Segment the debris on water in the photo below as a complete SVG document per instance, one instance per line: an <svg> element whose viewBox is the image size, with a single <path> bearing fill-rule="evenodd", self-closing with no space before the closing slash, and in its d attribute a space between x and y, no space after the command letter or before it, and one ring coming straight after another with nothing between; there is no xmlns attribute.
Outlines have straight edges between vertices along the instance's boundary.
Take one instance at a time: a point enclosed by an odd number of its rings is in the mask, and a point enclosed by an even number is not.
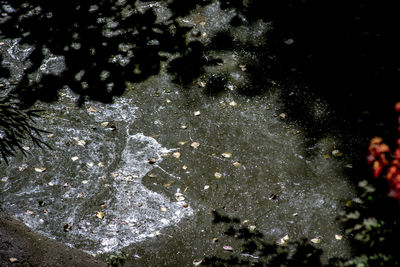
<svg viewBox="0 0 400 267"><path fill-rule="evenodd" d="M17 258L12 257L10 258L9 259L10 263L14 263L19 261L18 260Z"/></svg>
<svg viewBox="0 0 400 267"><path fill-rule="evenodd" d="M186 125L181 125L180 128L183 129L187 129L188 126Z"/></svg>
<svg viewBox="0 0 400 267"><path fill-rule="evenodd" d="M223 249L226 251L233 251L233 250L232 246L223 246Z"/></svg>
<svg viewBox="0 0 400 267"><path fill-rule="evenodd" d="M177 192L176 194L175 192L175 197L178 202L184 201L186 199L184 198L182 193Z"/></svg>
<svg viewBox="0 0 400 267"><path fill-rule="evenodd" d="M101 126L105 127L109 125L109 122L105 121L106 122L102 122L101 125Z"/></svg>
<svg viewBox="0 0 400 267"><path fill-rule="evenodd" d="M271 194L269 197L269 200L274 200L278 197L274 194Z"/></svg>
<svg viewBox="0 0 400 267"><path fill-rule="evenodd" d="M25 149L23 150L29 151L30 149L30 147L26 146L25 146L21 148Z"/></svg>
<svg viewBox="0 0 400 267"><path fill-rule="evenodd" d="M102 212L96 212L96 217L100 219L103 219L104 217L104 213Z"/></svg>
<svg viewBox="0 0 400 267"><path fill-rule="evenodd" d="M237 102L233 101L232 100L229 104L230 106L235 107L237 106Z"/></svg>
<svg viewBox="0 0 400 267"><path fill-rule="evenodd" d="M66 181L63 185L64 187L68 187L68 183Z"/></svg>
<svg viewBox="0 0 400 267"><path fill-rule="evenodd" d="M204 82L200 81L196 84L198 84L198 86L204 88L206 85Z"/></svg>
<svg viewBox="0 0 400 267"><path fill-rule="evenodd" d="M342 156L344 154L338 150L333 150L332 153L333 156L338 157Z"/></svg>
<svg viewBox="0 0 400 267"><path fill-rule="evenodd" d="M278 116L284 119L284 117L285 119L287 115L284 113L282 113Z"/></svg>
<svg viewBox="0 0 400 267"><path fill-rule="evenodd" d="M226 152L225 152L221 154L223 156L221 157L227 158L231 158L232 157L232 153Z"/></svg>
<svg viewBox="0 0 400 267"><path fill-rule="evenodd" d="M156 174L152 173L148 174L148 176L152 178L156 178L158 176Z"/></svg>
<svg viewBox="0 0 400 267"><path fill-rule="evenodd" d="M184 170L186 170L188 167L185 165L183 165L182 168Z"/></svg>
<svg viewBox="0 0 400 267"><path fill-rule="evenodd" d="M183 206L185 208L187 208L189 206L186 202Z"/></svg>
<svg viewBox="0 0 400 267"><path fill-rule="evenodd" d="M167 210L167 208L166 207L162 207L159 209L163 212L166 212Z"/></svg>
<svg viewBox="0 0 400 267"><path fill-rule="evenodd" d="M50 186L54 186L54 183L50 181L48 184Z"/></svg>
<svg viewBox="0 0 400 267"><path fill-rule="evenodd" d="M220 240L217 238L213 238L212 241L214 243L216 243Z"/></svg>
<svg viewBox="0 0 400 267"><path fill-rule="evenodd" d="M50 138L54 137L54 134L48 134L47 137Z"/></svg>
<svg viewBox="0 0 400 267"><path fill-rule="evenodd" d="M200 259L194 259L193 262L194 265L197 266L201 264L202 262L202 260Z"/></svg>
<svg viewBox="0 0 400 267"><path fill-rule="evenodd" d="M74 156L70 158L72 159L70 160L75 161L79 159L77 156Z"/></svg>
<svg viewBox="0 0 400 267"><path fill-rule="evenodd" d="M30 215L32 215L34 212L30 210L27 210L26 213Z"/></svg>
<svg viewBox="0 0 400 267"><path fill-rule="evenodd" d="M91 107L89 107L88 110L90 112L98 112L95 108Z"/></svg>
<svg viewBox="0 0 400 267"><path fill-rule="evenodd" d="M195 149L199 147L200 145L200 143L198 142L193 142L191 145L191 147L195 148Z"/></svg>
<svg viewBox="0 0 400 267"><path fill-rule="evenodd" d="M278 245L282 245L280 246L286 245L289 239L289 237L290 236L286 235L280 239L276 242L277 244Z"/></svg>
<svg viewBox="0 0 400 267"><path fill-rule="evenodd" d="M347 163L346 168L352 169L353 167L353 165L352 164L348 164Z"/></svg>
<svg viewBox="0 0 400 267"><path fill-rule="evenodd" d="M20 170L18 171L23 171L27 169L28 167L28 165L26 164L22 164L18 169Z"/></svg>
<svg viewBox="0 0 400 267"><path fill-rule="evenodd" d="M241 163L237 161L232 164L232 165L237 168L241 166Z"/></svg>
<svg viewBox="0 0 400 267"><path fill-rule="evenodd" d="M84 140L79 140L79 138L78 137L74 137L72 138L76 141L76 145L84 147L86 145L86 141Z"/></svg>
<svg viewBox="0 0 400 267"><path fill-rule="evenodd" d="M155 164L156 163L156 159L154 158L149 158L148 161L149 164Z"/></svg>
<svg viewBox="0 0 400 267"><path fill-rule="evenodd" d="M331 157L327 154L325 154L322 156L326 159L329 159Z"/></svg>
<svg viewBox="0 0 400 267"><path fill-rule="evenodd" d="M43 200L39 200L38 203L38 205L42 207L46 205L46 204Z"/></svg>
<svg viewBox="0 0 400 267"><path fill-rule="evenodd" d="M181 153L179 152L175 152L171 155L177 159L179 159L181 155Z"/></svg>
<svg viewBox="0 0 400 267"><path fill-rule="evenodd" d="M114 178L118 177L120 175L116 172L112 172L114 173L111 173L111 176Z"/></svg>
<svg viewBox="0 0 400 267"><path fill-rule="evenodd" d="M210 186L209 185L205 185L204 188L204 190L206 190L210 188Z"/></svg>
<svg viewBox="0 0 400 267"><path fill-rule="evenodd" d="M104 162L100 162L96 165L98 165L98 167L104 167Z"/></svg>
<svg viewBox="0 0 400 267"><path fill-rule="evenodd" d="M216 173L214 175L216 179L220 179L222 176L222 174L218 172L214 172Z"/></svg>
<svg viewBox="0 0 400 267"><path fill-rule="evenodd" d="M194 114L196 116L200 116L201 112L200 114L200 111L195 111Z"/></svg>
<svg viewBox="0 0 400 267"><path fill-rule="evenodd" d="M4 177L0 180L3 182L7 182L8 181L8 177Z"/></svg>
<svg viewBox="0 0 400 267"><path fill-rule="evenodd" d="M294 217L298 216L298 213L293 213L292 216L296 216Z"/></svg>
<svg viewBox="0 0 400 267"><path fill-rule="evenodd" d="M314 238L310 240L311 242L317 244L321 242L321 239L319 238Z"/></svg>
<svg viewBox="0 0 400 267"><path fill-rule="evenodd" d="M335 234L335 239L338 240L342 240L343 236L338 234Z"/></svg>
<svg viewBox="0 0 400 267"><path fill-rule="evenodd" d="M86 163L87 167L91 167L90 168L94 166L94 163L92 162L88 162L90 163Z"/></svg>
<svg viewBox="0 0 400 267"><path fill-rule="evenodd" d="M256 259L258 259L260 257L252 255L251 254L243 253L239 255L242 255L240 256L250 257Z"/></svg>
<svg viewBox="0 0 400 267"><path fill-rule="evenodd" d="M36 172L44 172L46 169L47 168L41 167L36 167L34 168Z"/></svg>
<svg viewBox="0 0 400 267"><path fill-rule="evenodd" d="M186 141L181 141L177 143L182 146L186 144L188 142Z"/></svg>
<svg viewBox="0 0 400 267"><path fill-rule="evenodd" d="M247 70L246 65L241 65L239 66L242 71L246 71Z"/></svg>
<svg viewBox="0 0 400 267"><path fill-rule="evenodd" d="M294 40L290 38L290 39L285 40L284 43L287 45L292 45L294 42Z"/></svg>
<svg viewBox="0 0 400 267"><path fill-rule="evenodd" d="M89 181L87 180L82 180L82 182L80 183L84 184L88 184Z"/></svg>
<svg viewBox="0 0 400 267"><path fill-rule="evenodd" d="M257 228L256 227L255 225L251 225L247 228L251 231L253 231Z"/></svg>
<svg viewBox="0 0 400 267"><path fill-rule="evenodd" d="M63 227L64 232L70 232L72 229L72 225L71 225L67 223L65 223Z"/></svg>
<svg viewBox="0 0 400 267"><path fill-rule="evenodd" d="M247 219L242 222L243 225L249 223L249 219L248 221Z"/></svg>

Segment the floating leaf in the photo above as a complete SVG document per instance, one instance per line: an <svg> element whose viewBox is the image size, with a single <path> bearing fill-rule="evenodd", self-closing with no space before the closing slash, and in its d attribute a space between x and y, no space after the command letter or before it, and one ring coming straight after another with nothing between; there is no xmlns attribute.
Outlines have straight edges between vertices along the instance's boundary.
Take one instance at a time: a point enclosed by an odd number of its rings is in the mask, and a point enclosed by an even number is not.
<svg viewBox="0 0 400 267"><path fill-rule="evenodd" d="M48 134L47 137L50 138L54 137L54 134Z"/></svg>
<svg viewBox="0 0 400 267"><path fill-rule="evenodd" d="M338 150L333 150L332 153L333 156L338 157L342 156L344 154Z"/></svg>
<svg viewBox="0 0 400 267"><path fill-rule="evenodd" d="M46 169L47 168L41 167L35 167L35 171L38 172L44 172Z"/></svg>
<svg viewBox="0 0 400 267"><path fill-rule="evenodd" d="M204 82L200 81L197 83L200 87L204 88L206 85Z"/></svg>
<svg viewBox="0 0 400 267"><path fill-rule="evenodd" d="M276 242L278 246L279 245L285 245L289 239L289 237L290 236L286 235L280 239Z"/></svg>
<svg viewBox="0 0 400 267"><path fill-rule="evenodd" d="M237 102L233 101L232 100L229 104L230 106L235 107L237 106Z"/></svg>
<svg viewBox="0 0 400 267"><path fill-rule="evenodd" d="M175 152L171 155L174 157L178 159L180 158L181 154L180 152Z"/></svg>
<svg viewBox="0 0 400 267"><path fill-rule="evenodd" d="M201 112L200 114L200 111L195 111L194 114L196 116L200 116Z"/></svg>
<svg viewBox="0 0 400 267"><path fill-rule="evenodd" d="M239 167L241 166L241 163L236 161L237 162L235 162L232 164L233 166L238 168Z"/></svg>
<svg viewBox="0 0 400 267"><path fill-rule="evenodd" d="M196 148L198 148L200 145L201 144L197 142L193 142L191 145L191 147Z"/></svg>
<svg viewBox="0 0 400 267"><path fill-rule="evenodd" d="M167 208L166 207L162 207L159 209L163 212L166 212L167 210Z"/></svg>
<svg viewBox="0 0 400 267"><path fill-rule="evenodd" d="M27 210L26 213L30 215L32 215L34 212L30 210Z"/></svg>
<svg viewBox="0 0 400 267"><path fill-rule="evenodd" d="M214 172L216 173L214 175L216 179L220 179L222 176L222 174L218 172Z"/></svg>
<svg viewBox="0 0 400 267"><path fill-rule="evenodd" d="M177 143L180 145L184 145L188 142L186 141L181 141Z"/></svg>
<svg viewBox="0 0 400 267"><path fill-rule="evenodd" d="M90 112L98 112L95 108L91 107L89 107L88 110Z"/></svg>
<svg viewBox="0 0 400 267"><path fill-rule="evenodd" d="M166 99L167 104L168 103L171 103L171 100L170 99Z"/></svg>
<svg viewBox="0 0 400 267"><path fill-rule="evenodd" d="M205 185L204 187L204 191L205 190L209 189L210 186L209 185Z"/></svg>
<svg viewBox="0 0 400 267"><path fill-rule="evenodd" d="M282 113L278 116L284 119L284 117L285 119L287 115L284 113Z"/></svg>
<svg viewBox="0 0 400 267"><path fill-rule="evenodd" d="M202 262L202 260L200 259L194 259L193 262L194 265L197 266L201 264Z"/></svg>
<svg viewBox="0 0 400 267"><path fill-rule="evenodd" d="M74 156L70 158L72 159L70 160L75 161L79 159L77 156Z"/></svg>
<svg viewBox="0 0 400 267"><path fill-rule="evenodd" d="M226 251L233 251L233 248L230 246L223 246L223 249Z"/></svg>
<svg viewBox="0 0 400 267"><path fill-rule="evenodd" d="M84 140L77 140L76 144L79 146L85 147L84 146L86 145L86 141Z"/></svg>
<svg viewBox="0 0 400 267"><path fill-rule="evenodd" d="M232 157L232 153L226 152L225 152L221 154L223 156L221 157L227 158L231 158Z"/></svg>
<svg viewBox="0 0 400 267"><path fill-rule="evenodd" d="M248 227L250 231L254 231L256 228L256 226L255 225L251 225Z"/></svg>
<svg viewBox="0 0 400 267"><path fill-rule="evenodd" d="M88 162L90 163L86 163L87 167L93 167L94 165L94 163L92 162Z"/></svg>
<svg viewBox="0 0 400 267"><path fill-rule="evenodd" d="M89 181L88 180L84 180L83 179L82 184L88 184Z"/></svg>
<svg viewBox="0 0 400 267"><path fill-rule="evenodd" d="M319 238L314 238L310 240L311 242L317 244L321 242L321 239Z"/></svg>
<svg viewBox="0 0 400 267"><path fill-rule="evenodd" d="M13 257L11 258L9 258L10 263L13 263L18 262L18 259Z"/></svg>
<svg viewBox="0 0 400 267"><path fill-rule="evenodd" d="M188 126L186 125L181 125L180 128L183 129L187 129Z"/></svg>
<svg viewBox="0 0 400 267"><path fill-rule="evenodd" d="M184 170L186 170L188 167L185 165L183 165L182 168Z"/></svg>
<svg viewBox="0 0 400 267"><path fill-rule="evenodd" d="M96 212L96 217L100 219L103 219L104 215L104 213L102 212Z"/></svg>
<svg viewBox="0 0 400 267"><path fill-rule="evenodd" d="M101 125L101 126L105 127L109 125L109 122L105 121L106 122L102 122Z"/></svg>
<svg viewBox="0 0 400 267"><path fill-rule="evenodd" d="M296 216L294 217L298 216L298 213L293 213L292 216Z"/></svg>
<svg viewBox="0 0 400 267"><path fill-rule="evenodd" d="M335 239L338 240L342 240L343 236L338 234L335 234Z"/></svg>
<svg viewBox="0 0 400 267"><path fill-rule="evenodd" d="M97 165L100 167L104 167L104 163L103 162L99 162Z"/></svg>

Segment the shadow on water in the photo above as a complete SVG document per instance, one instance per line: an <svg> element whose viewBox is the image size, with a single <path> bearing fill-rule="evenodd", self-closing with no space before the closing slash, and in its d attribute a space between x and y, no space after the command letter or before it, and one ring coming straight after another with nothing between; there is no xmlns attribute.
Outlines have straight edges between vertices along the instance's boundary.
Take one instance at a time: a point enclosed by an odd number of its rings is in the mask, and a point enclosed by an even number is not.
<svg viewBox="0 0 400 267"><path fill-rule="evenodd" d="M203 266L323 266L320 257L322 254L322 250L314 247L308 240L304 239L297 241L282 240L281 245L266 242L262 233L255 229L251 229L246 223L241 223L240 219L222 215L218 211L213 211L213 224L223 224L226 228L224 235L229 239L238 241L241 247L238 251L229 246L225 246L226 256L220 256L206 257L202 263ZM329 264L325 264L325 266L334 266L333 263L338 259L331 259Z"/></svg>

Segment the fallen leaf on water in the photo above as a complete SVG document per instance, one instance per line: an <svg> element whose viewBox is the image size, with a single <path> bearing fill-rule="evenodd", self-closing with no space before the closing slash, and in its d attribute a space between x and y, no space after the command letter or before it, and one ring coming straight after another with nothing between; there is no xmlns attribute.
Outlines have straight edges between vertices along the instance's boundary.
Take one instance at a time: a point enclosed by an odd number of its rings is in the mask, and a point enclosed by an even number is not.
<svg viewBox="0 0 400 267"><path fill-rule="evenodd" d="M86 145L86 141L84 140L79 140L75 143L79 146L85 147L84 146Z"/></svg>
<svg viewBox="0 0 400 267"><path fill-rule="evenodd" d="M237 102L233 101L232 100L229 104L230 106L235 107L237 106Z"/></svg>
<svg viewBox="0 0 400 267"><path fill-rule="evenodd" d="M50 138L54 137L54 134L48 134L47 137Z"/></svg>
<svg viewBox="0 0 400 267"><path fill-rule="evenodd" d="M22 164L18 169L20 170L18 171L23 171L27 169L28 167L28 165L26 164Z"/></svg>
<svg viewBox="0 0 400 267"><path fill-rule="evenodd" d="M200 111L195 111L194 114L195 116L199 116L201 114Z"/></svg>
<svg viewBox="0 0 400 267"><path fill-rule="evenodd" d="M95 108L91 107L89 107L88 110L90 112L97 112L97 110Z"/></svg>
<svg viewBox="0 0 400 267"><path fill-rule="evenodd" d="M194 265L196 266L201 264L202 262L202 260L200 259L194 259L193 262Z"/></svg>
<svg viewBox="0 0 400 267"><path fill-rule="evenodd" d="M89 167L93 167L94 165L94 163L92 162L90 162L85 164Z"/></svg>
<svg viewBox="0 0 400 267"><path fill-rule="evenodd" d="M19 259L15 258L11 257L13 258L9 258L9 260L11 263L18 262L18 260Z"/></svg>
<svg viewBox="0 0 400 267"><path fill-rule="evenodd" d="M182 168L184 170L186 170L188 167L185 165L183 165Z"/></svg>
<svg viewBox="0 0 400 267"><path fill-rule="evenodd" d="M168 103L171 103L171 100L170 99L166 99L167 104Z"/></svg>
<svg viewBox="0 0 400 267"><path fill-rule="evenodd" d="M232 164L233 166L238 168L239 167L241 166L241 163L236 161L237 162L235 162Z"/></svg>
<svg viewBox="0 0 400 267"><path fill-rule="evenodd" d="M204 188L205 190L209 189L210 186L209 185L205 185Z"/></svg>
<svg viewBox="0 0 400 267"><path fill-rule="evenodd" d="M27 210L26 213L30 215L32 215L34 212L30 210Z"/></svg>
<svg viewBox="0 0 400 267"><path fill-rule="evenodd" d="M281 113L279 116L279 117L284 118L286 118L287 115L285 113Z"/></svg>
<svg viewBox="0 0 400 267"><path fill-rule="evenodd" d="M286 235L280 239L276 242L278 246L279 245L285 245L289 239L289 237L290 236Z"/></svg>
<svg viewBox="0 0 400 267"><path fill-rule="evenodd" d="M231 158L232 157L232 153L226 152L225 152L221 154L223 156L221 157L227 158Z"/></svg>
<svg viewBox="0 0 400 267"><path fill-rule="evenodd" d="M167 183L162 185L165 187L168 187L172 184Z"/></svg>
<svg viewBox="0 0 400 267"><path fill-rule="evenodd" d="M176 200L180 202L180 201L184 201L185 199L182 193L177 192L176 194L175 192L175 196Z"/></svg>
<svg viewBox="0 0 400 267"><path fill-rule="evenodd" d="M35 167L35 171L38 172L44 172L46 169L47 168L41 167Z"/></svg>
<svg viewBox="0 0 400 267"><path fill-rule="evenodd" d="M247 70L246 65L241 65L239 66L242 71L246 71Z"/></svg>
<svg viewBox="0 0 400 267"><path fill-rule="evenodd" d="M187 125L181 125L180 128L183 129L187 129Z"/></svg>
<svg viewBox="0 0 400 267"><path fill-rule="evenodd" d="M248 227L250 231L254 231L256 228L256 226L255 225L251 225Z"/></svg>
<svg viewBox="0 0 400 267"><path fill-rule="evenodd" d="M177 143L180 145L184 145L188 142L186 141L181 141Z"/></svg>
<svg viewBox="0 0 400 267"><path fill-rule="evenodd" d="M226 251L233 251L233 248L230 246L223 246L223 249Z"/></svg>
<svg viewBox="0 0 400 267"><path fill-rule="evenodd" d="M104 163L103 162L99 162L97 165L100 167L104 167Z"/></svg>
<svg viewBox="0 0 400 267"><path fill-rule="evenodd" d="M332 153L333 156L338 157L343 155L343 153L338 150L333 150Z"/></svg>
<svg viewBox="0 0 400 267"><path fill-rule="evenodd" d="M70 160L75 161L79 159L77 156L74 156L70 158L72 159Z"/></svg>
<svg viewBox="0 0 400 267"><path fill-rule="evenodd" d="M83 179L82 184L88 184L89 181L88 180L84 180Z"/></svg>
<svg viewBox="0 0 400 267"><path fill-rule="evenodd" d="M104 213L102 212L96 212L96 217L100 219L103 219L104 215Z"/></svg>
<svg viewBox="0 0 400 267"><path fill-rule="evenodd" d="M319 238L314 238L310 240L311 242L317 244L321 242L321 239Z"/></svg>
<svg viewBox="0 0 400 267"><path fill-rule="evenodd" d="M168 210L164 207L162 207L159 209L163 212L166 212Z"/></svg>
<svg viewBox="0 0 400 267"><path fill-rule="evenodd" d="M204 88L206 85L204 82L200 81L197 83L200 87Z"/></svg>
<svg viewBox="0 0 400 267"><path fill-rule="evenodd" d="M180 158L181 154L180 152L175 152L171 155L174 155L172 156L178 159Z"/></svg>
<svg viewBox="0 0 400 267"><path fill-rule="evenodd" d="M298 213L293 213L292 216L298 216Z"/></svg>
<svg viewBox="0 0 400 267"><path fill-rule="evenodd" d="M216 173L214 175L216 179L220 179L222 176L222 174L218 172L214 172Z"/></svg>
<svg viewBox="0 0 400 267"><path fill-rule="evenodd" d="M335 234L335 239L338 240L342 240L343 236L338 234Z"/></svg>
<svg viewBox="0 0 400 267"><path fill-rule="evenodd" d="M246 224L249 223L249 219L248 221L247 219L243 221L242 224Z"/></svg>
<svg viewBox="0 0 400 267"><path fill-rule="evenodd" d="M106 122L102 122L101 125L101 126L105 127L109 125L109 122L105 121Z"/></svg>
<svg viewBox="0 0 400 267"><path fill-rule="evenodd" d="M193 142L191 145L191 147L196 148L198 148L200 145L201 144L197 142Z"/></svg>

